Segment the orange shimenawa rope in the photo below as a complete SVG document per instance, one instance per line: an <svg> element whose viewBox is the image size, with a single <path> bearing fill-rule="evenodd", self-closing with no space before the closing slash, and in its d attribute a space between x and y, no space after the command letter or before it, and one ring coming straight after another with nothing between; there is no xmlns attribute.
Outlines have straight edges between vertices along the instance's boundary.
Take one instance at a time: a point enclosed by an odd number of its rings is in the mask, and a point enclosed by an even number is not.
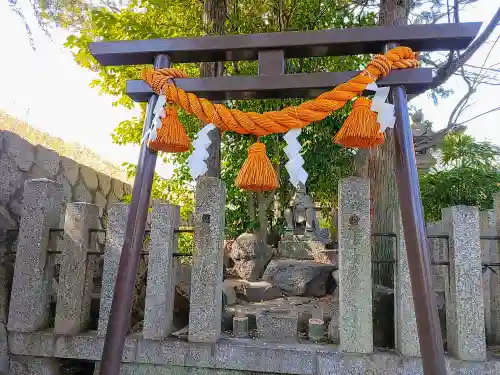
<svg viewBox="0 0 500 375"><path fill-rule="evenodd" d="M339 85L332 90L322 94L315 99L303 103L296 107L288 107L282 110L263 113L245 112L234 109L230 109L221 104L214 104L206 99L200 98L177 87L168 80L179 78L188 78L185 73L177 69L167 68L155 70L150 69L144 70L142 76L143 80L149 84L154 92L158 94L162 93L166 95L168 102L177 104L187 112L194 115L205 123L213 123L223 131L231 131L241 134L252 134L258 136L263 136L274 133L283 133L293 128L302 128L313 122L322 120L332 112L342 108L347 102L361 94L365 89L367 85L375 81L380 77L388 75L392 69L400 69L413 68L419 66L418 55L409 48L401 46L392 49L383 55L376 55L368 65L365 70L347 82Z"/></svg>

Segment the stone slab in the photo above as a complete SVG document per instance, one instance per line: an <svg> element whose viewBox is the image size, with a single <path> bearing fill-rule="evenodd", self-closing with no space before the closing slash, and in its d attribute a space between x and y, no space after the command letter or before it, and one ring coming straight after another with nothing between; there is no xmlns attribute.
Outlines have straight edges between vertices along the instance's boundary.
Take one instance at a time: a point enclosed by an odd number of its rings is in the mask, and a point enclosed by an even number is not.
<svg viewBox="0 0 500 375"><path fill-rule="evenodd" d="M44 179L37 179L25 181L23 201L18 239L17 243L16 258L10 303L8 326L8 331L32 332L46 327L49 321L50 307L50 289L53 271L52 259L48 256L47 249L49 241L49 228L58 228L59 220L62 213L62 203L64 199L63 187L56 182Z"/></svg>
<svg viewBox="0 0 500 375"><path fill-rule="evenodd" d="M108 214L108 219L106 240L104 256L104 261L99 315L98 332L101 336L105 336L114 292L114 288L124 239L126 224L129 208L128 204L115 204L110 207Z"/></svg>
<svg viewBox="0 0 500 375"><path fill-rule="evenodd" d="M129 357L123 359L124 364L131 362L164 366L183 366L187 368L247 371L299 375L367 375L423 375L421 358L399 357L391 353L353 354L339 352L338 347L331 345L318 345L294 343L275 343L267 341L237 338L222 338L216 343L192 343L181 340L168 339L163 341L142 340L137 335L127 337L132 344ZM88 358L90 346L101 347L104 339L95 334L62 335L57 338L57 346L53 335L49 333L21 333L13 332L9 337L9 344L16 340L19 345L13 345L11 351L12 355L33 355L50 357L100 360L94 353L92 358ZM456 360L446 357L448 375L499 375L500 361L493 359L484 362ZM45 354L41 354L30 342L33 341L46 346ZM22 346L18 336L22 336Z"/></svg>
<svg viewBox="0 0 500 375"><path fill-rule="evenodd" d="M93 283L93 271L96 258L86 256L90 247L89 238L89 230L97 227L99 219L99 207L93 204L81 203L68 203L64 223L63 255L61 259L57 297L55 325L55 332L59 334L76 333L84 331L87 327L90 316L90 306Z"/></svg>
<svg viewBox="0 0 500 375"><path fill-rule="evenodd" d="M216 342L221 333L222 297L223 265L223 257L224 251L223 246L225 223L225 203L226 193L225 184L217 178L209 177L202 177L197 180L196 193L196 206L194 218L194 226L195 230L194 237L195 245L192 268L188 340L194 342Z"/></svg>
<svg viewBox="0 0 500 375"><path fill-rule="evenodd" d="M277 311L265 310L257 313L256 318L257 332L259 337L273 340L290 339L296 339L298 331L298 313L295 311L290 311L286 310L282 311Z"/></svg>
<svg viewBox="0 0 500 375"><path fill-rule="evenodd" d="M175 294L175 271L173 254L177 252L178 244L178 236L174 231L179 228L180 218L180 207L167 204L161 204L155 202L152 209L151 239L149 247L148 270L146 292L144 324L143 332L144 338L151 339L162 339L170 335L173 329L173 314Z"/></svg>
<svg viewBox="0 0 500 375"><path fill-rule="evenodd" d="M477 207L460 206L443 209L443 219L449 223L450 243L450 293L447 299L452 313L448 319L448 350L458 359L484 361L486 356L486 349L482 279L481 250L479 224L479 213Z"/></svg>
<svg viewBox="0 0 500 375"><path fill-rule="evenodd" d="M370 184L368 180L357 178L347 178L339 182L339 203L338 207L339 229L338 237L339 245L339 333L341 349L346 352L369 353L373 351L372 293L372 278L370 200Z"/></svg>

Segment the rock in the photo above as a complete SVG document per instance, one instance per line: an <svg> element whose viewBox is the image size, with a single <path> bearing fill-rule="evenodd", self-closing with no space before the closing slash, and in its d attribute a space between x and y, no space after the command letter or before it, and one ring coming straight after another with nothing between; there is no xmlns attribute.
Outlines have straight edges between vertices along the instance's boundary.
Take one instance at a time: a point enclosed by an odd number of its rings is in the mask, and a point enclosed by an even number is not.
<svg viewBox="0 0 500 375"><path fill-rule="evenodd" d="M236 296L240 299L249 302L255 302L266 301L282 297L281 291L278 286L269 283L265 281L253 281L255 282L239 279L226 279L224 282L232 286L236 293Z"/></svg>
<svg viewBox="0 0 500 375"><path fill-rule="evenodd" d="M98 186L98 180L96 172L92 169L88 167L84 166L80 166L80 172L84 182L87 188L92 191L97 190Z"/></svg>
<svg viewBox="0 0 500 375"><path fill-rule="evenodd" d="M107 209L112 204L120 201L114 194L113 192L110 192L107 199Z"/></svg>
<svg viewBox="0 0 500 375"><path fill-rule="evenodd" d="M55 176L59 172L60 166L60 158L58 154L54 151L41 146L37 146L36 149L37 150L36 157L36 164L41 168L47 172L52 176Z"/></svg>
<svg viewBox="0 0 500 375"><path fill-rule="evenodd" d="M289 295L302 296L321 296L332 293L336 286L331 272L337 269L337 265L324 264L309 260L280 260L272 260L268 265L262 277L262 279L271 283L277 284L282 291Z"/></svg>
<svg viewBox="0 0 500 375"><path fill-rule="evenodd" d="M234 267L240 278L253 281L260 278L266 266L271 259L273 252L272 248L262 243L258 243L256 234L244 233L237 238L232 244L229 256L234 261Z"/></svg>
<svg viewBox="0 0 500 375"><path fill-rule="evenodd" d="M21 173L18 169L15 162L10 159L3 153L0 158L0 203L7 204L17 188L21 177Z"/></svg>
<svg viewBox="0 0 500 375"><path fill-rule="evenodd" d="M330 263L324 253L325 247L321 242L312 240L296 241L287 240L283 240L278 243L277 257L282 258L304 260L315 260L322 263Z"/></svg>
<svg viewBox="0 0 500 375"><path fill-rule="evenodd" d="M49 179L53 179L53 176L47 171L43 169L39 166L36 164L34 164L31 169L27 174L27 179L38 179L42 178Z"/></svg>
<svg viewBox="0 0 500 375"><path fill-rule="evenodd" d="M79 182L75 188L74 190L73 199L74 202L81 202L92 203L92 196L88 189L86 187L82 182Z"/></svg>
<svg viewBox="0 0 500 375"><path fill-rule="evenodd" d="M188 299L190 298L191 284L191 265L187 264L181 264L180 262L176 262L175 270L176 274L175 279L176 285L176 289L178 289L180 294L185 295Z"/></svg>
<svg viewBox="0 0 500 375"><path fill-rule="evenodd" d="M34 150L33 145L18 135L14 133L8 131L4 131L4 146L5 150L13 161L17 164L18 168L23 171L29 171L34 163L35 159Z"/></svg>
<svg viewBox="0 0 500 375"><path fill-rule="evenodd" d="M62 172L64 176L72 186L75 185L78 180L79 174L79 164L77 163L73 160L66 157L61 157L61 164Z"/></svg>
<svg viewBox="0 0 500 375"><path fill-rule="evenodd" d="M225 298L226 305L229 306L233 305L237 303L237 298L235 290L233 285L228 281L230 280L224 280L222 286L222 288Z"/></svg>
<svg viewBox="0 0 500 375"><path fill-rule="evenodd" d="M97 175L99 188L105 197L109 192L111 187L111 177L102 173L98 172Z"/></svg>
<svg viewBox="0 0 500 375"><path fill-rule="evenodd" d="M123 197L124 193L123 188L123 184L122 182L118 180L113 178L112 181L111 186L112 184L112 190L115 196L119 198Z"/></svg>

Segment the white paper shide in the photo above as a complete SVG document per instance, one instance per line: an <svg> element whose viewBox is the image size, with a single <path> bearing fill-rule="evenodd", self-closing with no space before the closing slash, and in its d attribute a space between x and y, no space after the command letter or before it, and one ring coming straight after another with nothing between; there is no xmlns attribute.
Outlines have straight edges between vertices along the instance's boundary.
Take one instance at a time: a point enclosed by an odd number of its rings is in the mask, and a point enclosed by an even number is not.
<svg viewBox="0 0 500 375"><path fill-rule="evenodd" d="M366 86L367 91L368 90L376 92L375 93L370 110L377 113L377 122L380 126L380 131L383 132L388 128L394 128L395 121L394 110L394 105L386 102L389 94L390 88L388 87L378 87L376 83L374 82Z"/></svg>
<svg viewBox="0 0 500 375"><path fill-rule="evenodd" d="M216 128L214 124L210 123L203 127L196 135L195 139L192 143L194 149L192 153L188 159L188 164L191 177L195 180L200 176L206 173L208 169L206 162L206 159L209 157L208 148L211 144L211 141L208 135L210 131Z"/></svg>
<svg viewBox="0 0 500 375"><path fill-rule="evenodd" d="M303 169L304 160L300 154L301 146L297 138L301 134L301 129L290 129L283 137L287 144L284 150L289 160L286 164L285 167L289 175L289 180L293 186L297 187L299 183L305 184L307 180L308 176L307 172Z"/></svg>

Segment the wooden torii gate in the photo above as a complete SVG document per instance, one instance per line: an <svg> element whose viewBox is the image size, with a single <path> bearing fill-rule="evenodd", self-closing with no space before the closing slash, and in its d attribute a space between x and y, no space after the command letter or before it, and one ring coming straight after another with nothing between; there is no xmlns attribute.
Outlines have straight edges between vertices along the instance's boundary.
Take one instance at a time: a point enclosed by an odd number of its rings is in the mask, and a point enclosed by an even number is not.
<svg viewBox="0 0 500 375"><path fill-rule="evenodd" d="M378 53L399 45L407 46L416 51L457 50L465 49L480 31L481 23L423 25L338 29L308 32L296 32L129 41L106 41L89 44L90 51L100 64L107 66L153 64L156 69L169 67L171 63L188 62L216 62L234 60L258 60L259 76L229 76L202 78L176 79L176 85L186 91L211 100L285 98L291 97L302 98L314 97L355 76L358 72L329 72L302 74L285 74L284 65L285 58L349 55ZM395 107L396 124L395 129L396 171L418 332L425 375L446 375L444 353L432 283L430 257L427 244L414 150L408 112L407 94L419 94L432 87L432 69L420 68L392 72L377 82L379 86L391 86L391 100ZM142 142L130 208L100 369L100 375L118 375L131 310L133 290L144 234L157 155ZM135 101L148 103L145 120L144 133L151 123L157 97L142 80L127 81L126 93Z"/></svg>

